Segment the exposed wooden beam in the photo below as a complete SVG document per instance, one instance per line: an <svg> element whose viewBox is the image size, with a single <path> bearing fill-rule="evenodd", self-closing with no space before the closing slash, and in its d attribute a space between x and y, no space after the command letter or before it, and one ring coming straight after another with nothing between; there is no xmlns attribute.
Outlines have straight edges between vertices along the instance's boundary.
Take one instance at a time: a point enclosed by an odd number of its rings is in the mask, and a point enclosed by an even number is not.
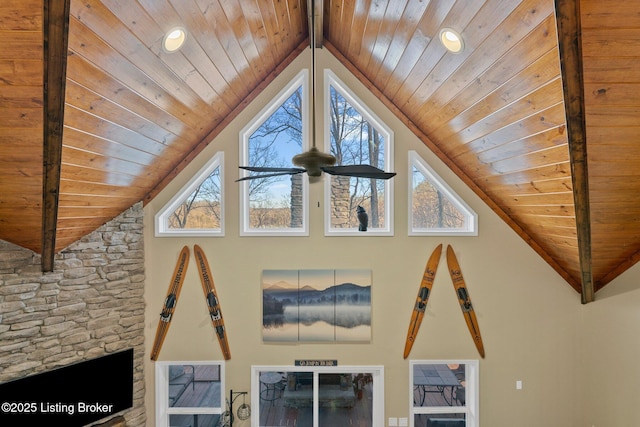
<svg viewBox="0 0 640 427"><path fill-rule="evenodd" d="M315 48L322 48L323 44L323 16L324 18L323 9L324 9L323 0L308 0L308 4L307 8L308 12L308 23L310 42L311 43L315 42ZM312 28L314 32L313 37L311 33Z"/></svg>
<svg viewBox="0 0 640 427"><path fill-rule="evenodd" d="M502 219L550 265L576 292L581 292L581 284L542 247L531 235L509 216L507 212L501 207L468 175L439 148L414 122L379 89L351 62L327 39L323 45L330 52L369 90L419 139L439 158Z"/></svg>
<svg viewBox="0 0 640 427"><path fill-rule="evenodd" d="M594 286L592 274L592 263L591 236L586 134L581 39L580 0L555 0L556 16L566 115L568 140L572 177L578 245L581 272L582 304L594 301Z"/></svg>
<svg viewBox="0 0 640 427"><path fill-rule="evenodd" d="M43 97L44 105L43 112L44 116L43 133L43 190L42 243L42 272L52 271L54 266L57 218L59 196L64 115L68 38L70 5L70 0L44 0L43 5L43 46L44 54Z"/></svg>

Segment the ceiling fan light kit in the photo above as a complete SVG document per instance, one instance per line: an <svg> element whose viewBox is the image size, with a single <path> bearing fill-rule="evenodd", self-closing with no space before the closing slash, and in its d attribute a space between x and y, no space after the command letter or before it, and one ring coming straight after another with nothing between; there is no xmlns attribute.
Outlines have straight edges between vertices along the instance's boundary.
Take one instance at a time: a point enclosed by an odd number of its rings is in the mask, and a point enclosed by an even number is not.
<svg viewBox="0 0 640 427"><path fill-rule="evenodd" d="M296 155L291 159L294 165L302 167L306 169L307 173L310 177L318 177L322 174L321 166L331 166L336 163L336 159L333 155L319 151L316 146L312 146L310 150Z"/></svg>

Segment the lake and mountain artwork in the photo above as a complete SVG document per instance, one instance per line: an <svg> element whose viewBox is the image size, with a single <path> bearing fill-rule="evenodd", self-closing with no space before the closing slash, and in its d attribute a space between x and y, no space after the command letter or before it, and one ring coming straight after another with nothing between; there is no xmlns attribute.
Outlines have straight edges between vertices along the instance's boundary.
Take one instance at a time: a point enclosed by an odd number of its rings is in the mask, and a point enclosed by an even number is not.
<svg viewBox="0 0 640 427"><path fill-rule="evenodd" d="M328 341L347 342L369 342L371 338L371 270L351 269L339 270L264 270L262 276L263 310L263 342L324 342Z"/></svg>

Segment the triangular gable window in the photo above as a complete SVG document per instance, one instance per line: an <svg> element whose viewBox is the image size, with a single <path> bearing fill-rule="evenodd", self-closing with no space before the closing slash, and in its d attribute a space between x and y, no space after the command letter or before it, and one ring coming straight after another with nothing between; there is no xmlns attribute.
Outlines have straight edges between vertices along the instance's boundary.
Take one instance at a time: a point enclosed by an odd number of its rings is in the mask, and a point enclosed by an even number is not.
<svg viewBox="0 0 640 427"><path fill-rule="evenodd" d="M414 151L409 151L409 169L410 173L409 180L409 235L477 235L477 214L443 181L421 156Z"/></svg>
<svg viewBox="0 0 640 427"><path fill-rule="evenodd" d="M224 236L223 199L223 153L219 152L211 158L209 162L182 188L176 194L155 216L155 233L156 237L169 236Z"/></svg>
<svg viewBox="0 0 640 427"><path fill-rule="evenodd" d="M308 106L307 87L308 71L302 70L267 106L260 114L240 132L240 164L253 167L290 168L294 166L291 162L292 157L306 149ZM286 175L279 175L242 181L240 188L241 235L308 235L308 181L304 174ZM250 173L240 169L240 177L248 176Z"/></svg>

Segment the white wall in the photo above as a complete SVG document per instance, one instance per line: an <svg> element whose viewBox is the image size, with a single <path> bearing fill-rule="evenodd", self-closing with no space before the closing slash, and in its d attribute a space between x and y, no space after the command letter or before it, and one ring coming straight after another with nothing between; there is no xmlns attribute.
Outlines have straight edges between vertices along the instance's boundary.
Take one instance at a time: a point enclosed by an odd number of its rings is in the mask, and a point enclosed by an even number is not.
<svg viewBox="0 0 640 427"><path fill-rule="evenodd" d="M583 307L581 330L583 337L580 354L582 369L581 374L584 379L581 394L584 408L581 425L599 427L627 427L640 425L640 411L638 411L638 396L640 396L640 337L639 333L640 319L640 266L636 265L609 284L596 294L596 301Z"/></svg>
<svg viewBox="0 0 640 427"><path fill-rule="evenodd" d="M250 390L250 365L292 365L296 359L337 359L340 365L385 365L385 417L407 417L409 408L408 362L402 356L410 315L427 258L438 243L451 244L456 251L476 310L486 350L486 358L480 362L480 417L483 427L578 426L579 397L580 321L583 308L578 294L553 270L324 49L318 53L319 65L328 66L395 131L395 235L391 237L324 237L322 217L322 184L311 184L310 237L239 237L237 168L238 164L238 132L309 60L308 51L295 61L185 170L145 208L147 281L146 348L151 349L158 318L177 256L183 245L201 245L209 258L229 337L232 359L226 364L227 387L236 390ZM262 269L292 269L364 268L373 270L373 338L370 344L317 344L281 345L261 343L261 301L260 280ZM225 152L226 236L222 238L154 238L152 217L218 149ZM448 183L479 215L479 237L407 237L407 151L416 149ZM443 256L424 320L410 357L414 359L472 359L479 358L460 312ZM223 359L206 310L202 291L193 259L159 360L184 360ZM148 420L154 420L154 391L153 363L146 359ZM515 391L515 380L523 380L523 390Z"/></svg>

